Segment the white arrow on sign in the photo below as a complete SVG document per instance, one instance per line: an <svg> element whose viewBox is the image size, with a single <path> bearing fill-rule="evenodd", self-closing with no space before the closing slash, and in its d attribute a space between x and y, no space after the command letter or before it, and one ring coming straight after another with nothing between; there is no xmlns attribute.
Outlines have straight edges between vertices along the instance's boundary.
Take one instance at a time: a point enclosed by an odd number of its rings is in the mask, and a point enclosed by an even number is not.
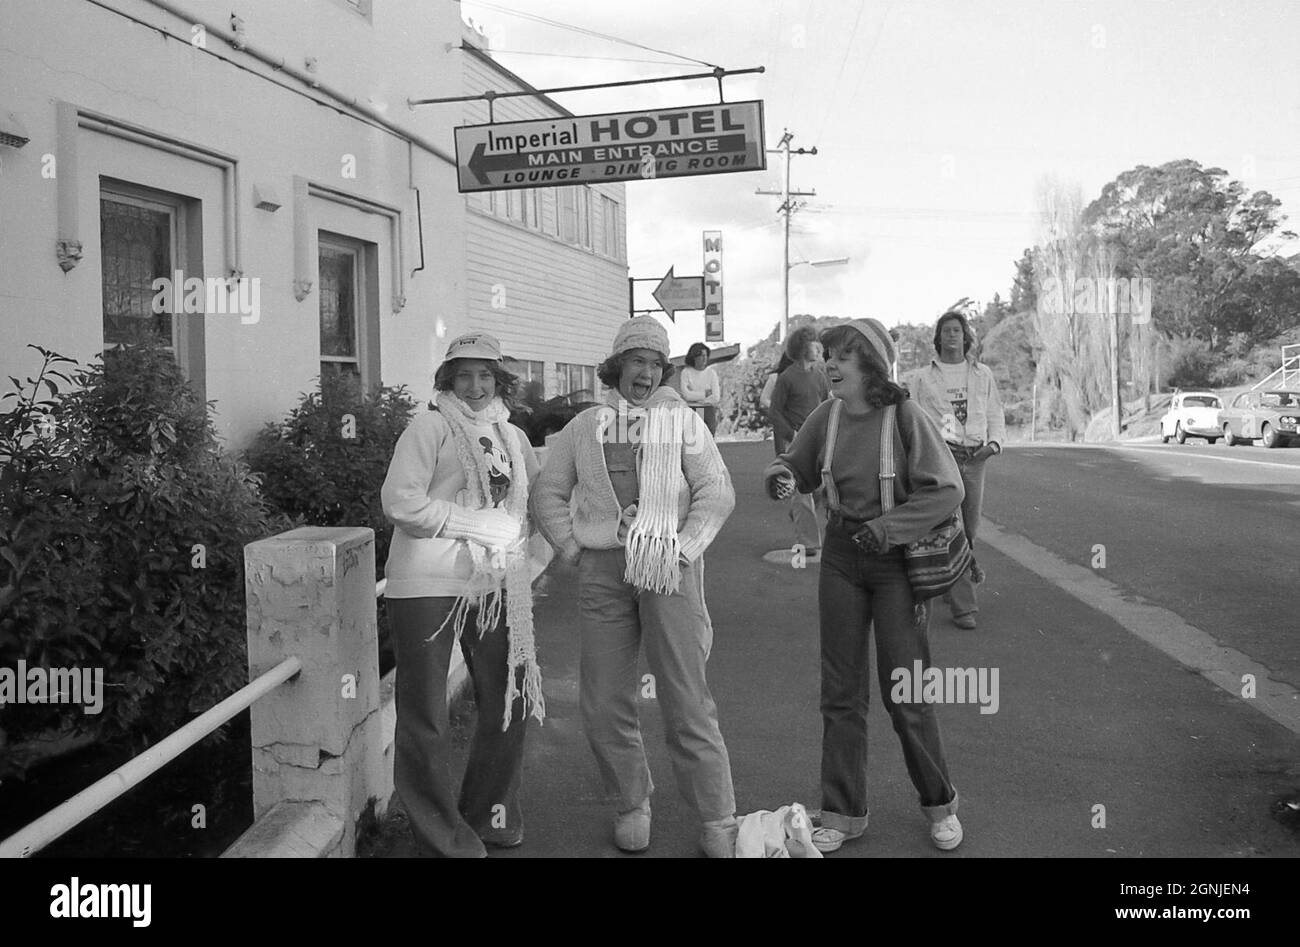
<svg viewBox="0 0 1300 947"><path fill-rule="evenodd" d="M681 310L703 310L704 281L702 277L675 277L673 265L669 270L653 292L653 297L670 319L675 322L675 312Z"/></svg>

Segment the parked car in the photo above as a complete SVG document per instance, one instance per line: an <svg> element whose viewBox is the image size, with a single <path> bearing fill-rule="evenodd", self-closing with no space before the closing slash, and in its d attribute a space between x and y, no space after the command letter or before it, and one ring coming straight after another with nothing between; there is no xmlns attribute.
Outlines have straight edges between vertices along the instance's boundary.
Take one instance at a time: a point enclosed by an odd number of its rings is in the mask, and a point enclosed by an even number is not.
<svg viewBox="0 0 1300 947"><path fill-rule="evenodd" d="M1167 443L1173 437L1180 445L1190 436L1202 437L1213 445L1222 434L1219 417L1223 404L1218 395L1208 391L1181 391L1174 394L1169 409L1161 419L1160 426L1162 442Z"/></svg>
<svg viewBox="0 0 1300 947"><path fill-rule="evenodd" d="M1226 444L1232 446L1241 442L1259 440L1265 447L1272 448L1300 439L1300 390L1257 390L1244 392L1236 397L1230 407L1220 412L1219 427Z"/></svg>

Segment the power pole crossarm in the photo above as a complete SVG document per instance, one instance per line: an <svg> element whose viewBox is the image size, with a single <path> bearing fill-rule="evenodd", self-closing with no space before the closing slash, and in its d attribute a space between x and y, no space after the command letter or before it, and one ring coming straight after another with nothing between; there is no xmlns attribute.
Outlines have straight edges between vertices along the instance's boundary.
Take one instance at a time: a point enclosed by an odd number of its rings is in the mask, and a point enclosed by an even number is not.
<svg viewBox="0 0 1300 947"><path fill-rule="evenodd" d="M768 153L783 155L783 186L781 192L757 190L756 194L782 197L783 201L777 211L783 215L784 244L783 259L783 312L779 330L779 340L783 343L788 333L789 311L789 274L791 269L789 259L790 227L790 218L795 209L791 201L791 196L816 196L815 191L805 192L790 190L790 160L792 155L815 155L819 152L816 147L809 149L790 149L790 142L794 135L785 129L778 147L774 149L767 149Z"/></svg>

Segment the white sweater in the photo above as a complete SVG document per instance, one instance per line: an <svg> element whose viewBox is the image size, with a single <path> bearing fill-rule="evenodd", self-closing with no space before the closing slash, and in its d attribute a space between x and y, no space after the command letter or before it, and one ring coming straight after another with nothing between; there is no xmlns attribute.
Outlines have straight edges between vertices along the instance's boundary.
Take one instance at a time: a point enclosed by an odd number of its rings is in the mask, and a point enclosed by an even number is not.
<svg viewBox="0 0 1300 947"><path fill-rule="evenodd" d="M454 597L464 593L473 568L466 541L439 536L454 505L464 506L470 502L466 472L458 456L451 427L439 411L429 411L416 416L398 440L381 492L382 510L395 527L385 569L387 598ZM535 454L524 432L512 424L508 430L517 438L531 485L539 472ZM490 424L484 423L475 432L501 447Z"/></svg>
<svg viewBox="0 0 1300 947"><path fill-rule="evenodd" d="M716 405L720 404L720 382L715 369L711 366L699 371L690 367L683 368L681 375L681 393L687 404L707 404ZM705 395L706 389L710 394Z"/></svg>

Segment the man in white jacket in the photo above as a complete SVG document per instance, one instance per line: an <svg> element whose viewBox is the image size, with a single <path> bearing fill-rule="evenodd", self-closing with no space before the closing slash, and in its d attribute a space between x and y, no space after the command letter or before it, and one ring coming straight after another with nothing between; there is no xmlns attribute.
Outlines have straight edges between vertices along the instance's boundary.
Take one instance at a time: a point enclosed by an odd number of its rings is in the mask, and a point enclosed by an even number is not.
<svg viewBox="0 0 1300 947"><path fill-rule="evenodd" d="M937 322L934 337L936 356L927 368L911 373L906 383L913 400L941 426L945 439L961 471L965 490L962 513L968 539L973 549L981 516L986 460L1000 454L1005 436L1005 420L996 380L991 370L970 355L975 337L964 314L958 311L948 311ZM983 571L973 565L946 596L955 625L963 629L975 630L978 605L974 586L983 580Z"/></svg>

